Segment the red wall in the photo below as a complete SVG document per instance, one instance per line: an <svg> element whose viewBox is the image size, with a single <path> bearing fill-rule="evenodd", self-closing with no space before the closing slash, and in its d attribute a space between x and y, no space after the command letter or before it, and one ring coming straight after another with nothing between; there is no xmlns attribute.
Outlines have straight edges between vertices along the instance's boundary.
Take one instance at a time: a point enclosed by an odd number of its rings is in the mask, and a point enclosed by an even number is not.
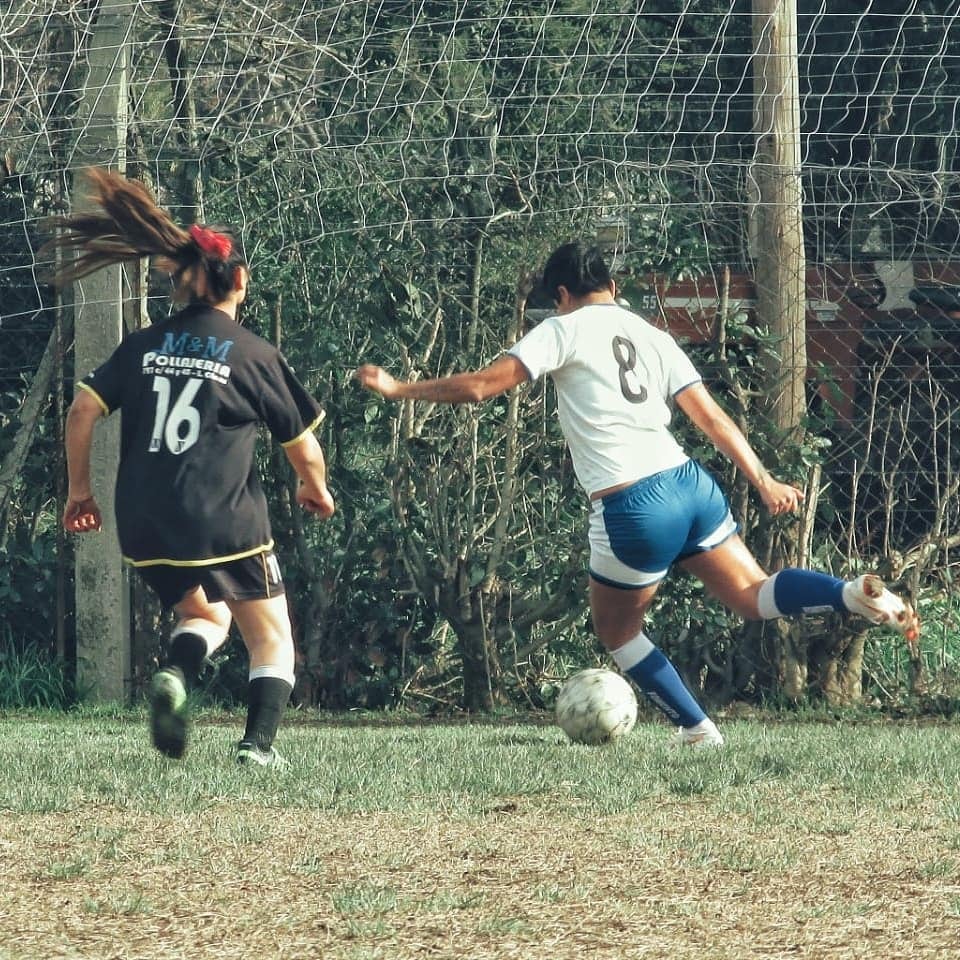
<svg viewBox="0 0 960 960"><path fill-rule="evenodd" d="M806 273L809 377L816 379L818 364L828 367L840 390L840 400L825 386L820 388L823 396L844 419L851 419L858 363L857 352L865 322L911 317L922 311L906 297L914 286L960 286L960 262L880 262L836 263L810 268ZM677 337L701 344L712 336L722 276L678 281L668 286L661 280L651 279L651 292L632 303L655 323L670 330ZM729 283L729 314L746 309L753 320L754 288L750 276L732 272Z"/></svg>

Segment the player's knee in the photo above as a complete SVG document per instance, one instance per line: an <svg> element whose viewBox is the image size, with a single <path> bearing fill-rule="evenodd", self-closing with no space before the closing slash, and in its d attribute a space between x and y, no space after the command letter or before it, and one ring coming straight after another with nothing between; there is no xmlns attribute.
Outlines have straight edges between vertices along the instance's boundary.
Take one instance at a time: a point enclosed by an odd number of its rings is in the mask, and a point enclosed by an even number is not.
<svg viewBox="0 0 960 960"><path fill-rule="evenodd" d="M207 656L211 655L225 643L229 632L230 622L228 617L225 623L221 620L210 619L203 617L181 617L171 634L171 641L175 640L179 635L184 634L198 636L204 639Z"/></svg>
<svg viewBox="0 0 960 960"><path fill-rule="evenodd" d="M293 676L295 669L295 651L292 639L278 635L271 635L252 638L243 637L248 652L251 668L255 669L262 665L269 665L281 672L276 675Z"/></svg>
<svg viewBox="0 0 960 960"><path fill-rule="evenodd" d="M221 642L225 639L231 626L232 618L228 609L215 606L200 610L187 610L177 609L178 617L178 625L202 634L212 640L217 639Z"/></svg>
<svg viewBox="0 0 960 960"><path fill-rule="evenodd" d="M174 610L179 620L199 619L221 628L225 631L229 630L232 619L230 610L226 603L220 601L210 603L201 588L188 593L174 606Z"/></svg>
<svg viewBox="0 0 960 960"><path fill-rule="evenodd" d="M759 620L764 619L760 612L758 600L761 582L757 582L749 585L731 598L731 602L728 604L735 613L747 620Z"/></svg>
<svg viewBox="0 0 960 960"><path fill-rule="evenodd" d="M242 638L252 662L292 663L294 659L294 644L289 621L279 622L272 620L263 620L255 624L247 623L240 625Z"/></svg>

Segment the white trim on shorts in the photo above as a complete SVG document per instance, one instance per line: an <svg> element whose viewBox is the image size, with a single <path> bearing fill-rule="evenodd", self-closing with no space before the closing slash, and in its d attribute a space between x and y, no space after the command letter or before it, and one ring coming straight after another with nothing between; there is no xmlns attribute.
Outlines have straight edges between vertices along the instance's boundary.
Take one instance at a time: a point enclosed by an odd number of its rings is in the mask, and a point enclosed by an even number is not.
<svg viewBox="0 0 960 960"><path fill-rule="evenodd" d="M669 570L647 571L638 570L624 563L615 556L603 520L603 500L599 499L591 502L588 535L590 548L589 573L599 582L615 587L626 589L635 589L650 586L665 578ZM729 510L722 523L696 545L706 551L719 545L737 531L737 524Z"/></svg>
<svg viewBox="0 0 960 960"><path fill-rule="evenodd" d="M707 551L718 545L727 539L733 534L737 532L738 525L729 510L724 520L711 534L701 540L697 545L702 551Z"/></svg>

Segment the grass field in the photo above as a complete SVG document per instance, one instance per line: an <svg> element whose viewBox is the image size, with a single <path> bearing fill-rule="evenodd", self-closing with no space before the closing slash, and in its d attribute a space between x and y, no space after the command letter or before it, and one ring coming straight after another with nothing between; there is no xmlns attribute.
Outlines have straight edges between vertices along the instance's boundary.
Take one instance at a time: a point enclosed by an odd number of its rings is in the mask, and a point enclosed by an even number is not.
<svg viewBox="0 0 960 960"><path fill-rule="evenodd" d="M750 958L955 958L960 954L960 737L955 727L857 723L726 722L728 749L718 754L668 750L662 723L643 723L622 743L606 748L573 747L553 726L534 723L477 724L289 722L278 741L292 765L279 772L234 767L231 751L241 725L238 716L202 716L190 752L181 763L166 761L148 749L144 717L5 715L0 720L0 959L84 958L138 960L497 958L731 960Z"/></svg>

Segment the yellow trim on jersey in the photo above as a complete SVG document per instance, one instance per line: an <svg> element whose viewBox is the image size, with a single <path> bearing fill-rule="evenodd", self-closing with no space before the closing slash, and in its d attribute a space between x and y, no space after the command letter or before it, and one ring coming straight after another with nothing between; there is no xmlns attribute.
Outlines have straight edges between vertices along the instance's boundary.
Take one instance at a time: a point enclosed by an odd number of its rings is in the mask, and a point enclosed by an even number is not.
<svg viewBox="0 0 960 960"><path fill-rule="evenodd" d="M154 559L137 561L125 556L123 557L123 561L135 567L145 567L161 565L180 567L200 567L229 562L257 555L272 550L275 542L271 539L269 543L232 555L195 560Z"/></svg>
<svg viewBox="0 0 960 960"><path fill-rule="evenodd" d="M286 448L301 442L308 435L316 429L325 417L325 411L321 411L317 418L300 434L290 440L281 443L282 447Z"/></svg>
<svg viewBox="0 0 960 960"><path fill-rule="evenodd" d="M111 411L100 395L89 385L83 382L79 382L77 386L91 394L96 400L102 409L104 415L109 417Z"/></svg>

